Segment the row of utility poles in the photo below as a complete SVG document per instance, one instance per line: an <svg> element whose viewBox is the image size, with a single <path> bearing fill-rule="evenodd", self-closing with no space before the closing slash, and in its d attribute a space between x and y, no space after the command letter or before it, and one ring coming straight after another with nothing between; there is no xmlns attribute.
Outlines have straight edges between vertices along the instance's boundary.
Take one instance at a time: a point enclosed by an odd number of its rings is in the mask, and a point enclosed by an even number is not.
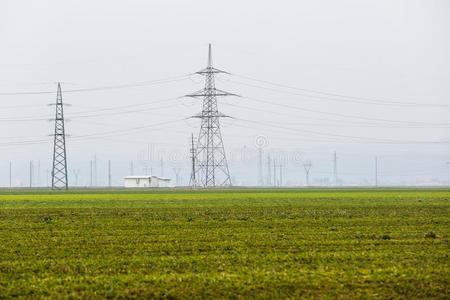
<svg viewBox="0 0 450 300"><path fill-rule="evenodd" d="M30 161L28 165L29 167L29 181L28 186L31 187L34 185L41 185L41 166L40 161L38 161L37 168L37 172L35 172L35 166L33 161ZM10 189L13 185L12 178L13 173L12 162L11 160L9 163L9 185ZM35 180L35 173L37 173L37 183ZM48 175L47 177L47 187L48 185ZM47 175L49 171L47 168Z"/></svg>
<svg viewBox="0 0 450 300"><path fill-rule="evenodd" d="M36 169L34 161L30 161L28 165L28 187L44 187L44 185L41 181L41 165L39 160L37 163L37 171ZM98 186L97 177L98 177L97 166L97 159L94 154L94 159L89 161L89 186L91 187ZM112 186L112 165L111 160L108 160L107 165L107 186L110 187ZM78 186L79 180L80 169L72 169L73 179L72 186ZM9 163L9 188L13 187L13 164L11 160ZM173 168L175 176L175 181L178 186L181 182L181 168ZM49 179L51 176L50 171L48 168L46 171L46 182L45 186L50 187ZM130 175L134 175L134 167L133 162L130 162ZM163 162L161 159L161 168L164 168ZM144 167L144 171L148 171L148 167ZM150 167L151 171L154 169ZM163 174L163 171L160 173ZM37 176L37 181L36 178L36 174Z"/></svg>
<svg viewBox="0 0 450 300"><path fill-rule="evenodd" d="M267 158L268 164L268 174L267 181L269 185L277 186L278 187L283 185L283 164L277 164L276 161L271 159L269 154ZM35 172L34 167L34 161L29 161L29 187L33 187L33 185L41 186L41 180L40 176L41 172L40 167L40 161L38 161L38 172L37 170L38 177L37 184L35 184L34 177ZM97 186L97 159L94 154L94 159L90 161L90 174L89 187ZM259 150L258 161L258 184L263 186L262 165L262 152ZM305 171L306 182L306 186L309 186L310 172L312 165L311 161L306 161L302 164ZM333 181L334 185L337 185L337 157L336 152L334 152L333 161ZM112 187L112 174L111 160L108 160L108 167L107 186ZM378 157L375 157L375 186L378 186ZM80 169L74 169L72 170L74 177L74 186L78 186L78 180ZM181 168L173 168L176 179L176 184L180 185L180 174ZM9 184L12 188L12 163L10 160L9 167ZM133 162L130 162L130 175L134 175L134 167ZM144 169L147 176L148 168L146 165ZM161 170L163 170L163 162L161 159ZM47 172L47 187L48 183L48 169ZM273 177L271 172L273 169ZM152 168L150 168L152 174Z"/></svg>
<svg viewBox="0 0 450 300"><path fill-rule="evenodd" d="M269 153L267 156L267 171L266 186L282 186L283 182L283 172L282 174L283 164L277 164L274 158L272 162L272 159ZM257 180L259 187L264 185L263 175L262 160L262 149L258 147L258 180ZM303 162L302 166L303 166L305 172L306 186L310 186L310 173L312 165L312 162L308 160ZM335 150L333 156L333 176L332 181L334 186L338 185L337 155ZM374 163L374 185L378 187L378 158L379 157L375 156Z"/></svg>
<svg viewBox="0 0 450 300"><path fill-rule="evenodd" d="M267 177L267 181L269 185L278 186L283 186L283 164L278 164L268 155L267 160L268 163L267 168L268 172ZM41 180L41 165L39 160L37 163L37 172L35 172L35 161L29 161L29 181L28 185L30 188L34 186L43 186ZM95 155L93 160L90 161L90 174L89 187L97 186L97 160ZM305 161L302 165L304 169L305 173L306 186L310 186L310 173L312 166L312 161ZM337 174L337 159L336 152L334 152L333 161L333 182L336 186L338 179ZM374 162L374 185L378 187L378 157L375 155ZM263 186L262 167L262 158L259 154L258 179L258 184ZM111 160L108 160L108 165L107 186L112 187L112 169ZM180 177L181 168L173 168L175 176L175 182L178 186L181 182L181 175ZM80 171L80 169L74 169L72 170L74 181L73 180L74 186L78 186L78 182ZM13 187L12 176L12 160L9 163L9 187ZM134 175L134 166L133 162L130 162L130 175ZM46 173L46 186L49 186L49 171L47 168ZM35 176L37 173L37 180L35 180ZM445 163L450 166L450 162Z"/></svg>

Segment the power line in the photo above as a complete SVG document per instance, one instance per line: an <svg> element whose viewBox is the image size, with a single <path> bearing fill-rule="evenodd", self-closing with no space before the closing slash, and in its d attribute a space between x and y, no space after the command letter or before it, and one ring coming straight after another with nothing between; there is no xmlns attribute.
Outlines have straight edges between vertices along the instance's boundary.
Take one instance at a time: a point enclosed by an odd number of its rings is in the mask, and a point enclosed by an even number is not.
<svg viewBox="0 0 450 300"><path fill-rule="evenodd" d="M371 138L365 137L342 135L330 133L316 131L301 129L282 126L272 125L266 122L261 122L252 120L238 119L237 120L251 123L258 124L265 126L273 127L286 130L293 131L302 132L317 135L334 137L343 138L347 138L360 140L368 142L382 143L409 144L450 144L450 141L405 141L390 139Z"/></svg>
<svg viewBox="0 0 450 300"><path fill-rule="evenodd" d="M98 91L119 89L140 87L160 84L167 83L175 82L189 79L190 74L185 74L187 75L183 75L154 80L137 82L133 83L114 85L105 86L89 88L85 88L65 90L64 93L72 93L87 92ZM53 91L23 91L21 92L0 92L0 96L5 96L26 95L52 94L53 94Z"/></svg>
<svg viewBox="0 0 450 300"><path fill-rule="evenodd" d="M278 106L297 110L310 112L329 115L342 117L347 118L351 118L365 120L384 122L397 123L404 124L408 124L415 125L413 124L424 125L435 125L450 126L450 123L439 123L411 121L395 120L383 119L364 117L352 115L336 113L310 109L286 104L276 103L266 100L256 98L252 97L243 97L243 98L254 101Z"/></svg>
<svg viewBox="0 0 450 300"><path fill-rule="evenodd" d="M450 127L450 124L444 125L430 125L426 126L422 125L413 125L391 124L387 123L367 122L354 121L334 119L322 118L318 118L306 117L302 116L302 119L323 120L325 121L338 122L343 124L333 123L304 123L306 122L291 124L289 125L308 125L312 126L333 127L355 127L359 128L363 127L372 128L381 128L379 127L388 128L410 128L414 129L435 128L446 128ZM245 106L240 104L233 104L224 102L223 105L225 105L256 111L265 112L272 115L274 114L278 115L294 117L298 118L298 114L292 114L263 109L256 107ZM279 122L277 123L284 124L288 124Z"/></svg>
<svg viewBox="0 0 450 300"><path fill-rule="evenodd" d="M326 92L318 90L295 87L283 84L273 82L236 74L231 74L231 75L254 81L284 88L296 90L328 96L342 98L344 99L328 98L311 95L303 94L299 94L297 95L319 98L327 99L336 101L351 102L366 104L382 105L386 105L393 106L391 105L402 106L417 106L440 107L450 107L450 105L445 104L441 104L427 103L427 104L415 102L410 102L387 100L382 100L370 97L360 97L347 95L338 93Z"/></svg>
<svg viewBox="0 0 450 300"><path fill-rule="evenodd" d="M109 113L101 114L94 114L84 115L82 114L89 113L105 111L118 110L125 108L144 106L150 105L163 102L168 102L176 100L181 97L175 97L173 98L161 99L161 100L143 103L112 107L110 108L97 109L93 110L89 110L73 113L68 115L68 118L72 119L79 118L97 117L100 116L115 115L133 113L139 113L144 111L148 111L167 108L172 107L172 105L169 105L136 110L128 110ZM11 119L13 118L0 118L0 122L12 122L35 121L47 121L52 120L49 116L45 115L35 115L33 116L29 116L25 118Z"/></svg>
<svg viewBox="0 0 450 300"><path fill-rule="evenodd" d="M117 130L107 131L101 132L82 135L68 136L66 137L72 141L82 140L92 138L97 138L118 136L130 133L130 132L137 131L150 128L173 123L184 121L184 118L175 120L146 125ZM30 140L10 142L4 142L0 143L0 146L18 146L25 145L44 144L49 142L49 139L40 139L38 140Z"/></svg>
<svg viewBox="0 0 450 300"><path fill-rule="evenodd" d="M142 130L145 129L162 125L183 121L185 119L176 119L178 120L174 120L156 123L142 126L133 127L125 129L115 130L96 133L81 135L69 137L72 139L77 139L89 137L107 136L108 137L112 136L116 136L129 133L129 132Z"/></svg>

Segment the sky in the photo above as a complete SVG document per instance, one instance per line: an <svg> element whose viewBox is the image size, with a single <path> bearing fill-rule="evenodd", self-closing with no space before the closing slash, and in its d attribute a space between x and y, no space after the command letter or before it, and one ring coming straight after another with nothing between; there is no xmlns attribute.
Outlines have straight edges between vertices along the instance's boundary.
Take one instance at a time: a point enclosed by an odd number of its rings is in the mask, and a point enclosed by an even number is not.
<svg viewBox="0 0 450 300"><path fill-rule="evenodd" d="M337 185L373 185L375 181L375 157L378 156L378 184L383 185L450 185L450 84L450 0L341 0L219 1L211 0L111 1L1 0L0 7L0 186L9 186L9 164L12 168L11 186L28 186L31 161L34 186L46 185L51 167L54 106L57 82L61 82L65 107L69 180L72 185L90 185L90 160L95 161L94 185L107 184L107 161L111 160L113 185L122 185L124 175L149 173L174 179L179 172L179 184L188 184L190 171L189 154L190 135L199 133L199 121L190 117L201 111L201 100L181 97L203 88L204 78L194 73L206 66L208 43L212 44L214 66L230 73L217 75L215 86L241 96L218 99L220 112L233 117L222 120L222 133L234 185L254 185L262 180L265 185L269 180L267 155L283 170L275 181L287 186L306 185L304 163L311 162L310 185L333 184L333 155L336 150ZM274 182L272 165L270 183ZM258 167L260 150L262 166Z"/></svg>

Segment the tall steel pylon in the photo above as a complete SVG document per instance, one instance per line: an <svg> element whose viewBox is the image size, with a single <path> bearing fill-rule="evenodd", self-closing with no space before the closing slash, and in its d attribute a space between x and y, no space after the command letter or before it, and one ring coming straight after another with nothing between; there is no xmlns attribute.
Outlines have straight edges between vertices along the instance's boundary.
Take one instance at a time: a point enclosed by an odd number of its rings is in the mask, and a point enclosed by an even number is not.
<svg viewBox="0 0 450 300"><path fill-rule="evenodd" d="M66 152L64 118L61 86L59 82L58 84L57 97L55 106L56 108L55 120L54 139L53 159L52 178L52 189L68 189L67 168Z"/></svg>
<svg viewBox="0 0 450 300"><path fill-rule="evenodd" d="M209 44L207 68L195 73L205 76L205 88L192 94L187 95L187 97L198 97L203 98L202 112L193 118L201 118L201 127L197 142L197 146L195 154L195 176L197 185L204 187L231 186L231 179L225 153L223 141L220 128L220 118L228 117L218 111L217 97L224 96L237 96L237 95L220 90L215 87L215 74L222 73L227 73L212 66L212 59L211 44Z"/></svg>

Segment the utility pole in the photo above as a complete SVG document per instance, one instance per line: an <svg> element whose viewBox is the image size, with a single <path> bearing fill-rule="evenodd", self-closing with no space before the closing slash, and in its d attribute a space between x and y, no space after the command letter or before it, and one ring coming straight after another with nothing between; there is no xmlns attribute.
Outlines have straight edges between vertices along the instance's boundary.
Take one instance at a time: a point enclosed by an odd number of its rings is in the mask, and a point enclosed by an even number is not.
<svg viewBox="0 0 450 300"><path fill-rule="evenodd" d="M445 164L448 166L450 166L450 161Z"/></svg>
<svg viewBox="0 0 450 300"><path fill-rule="evenodd" d="M179 182L179 173L181 169L179 168L173 168L173 170L176 176L176 185L177 185L181 184Z"/></svg>
<svg viewBox="0 0 450 300"><path fill-rule="evenodd" d="M58 81L58 86L56 103L55 105L56 109L55 118L54 141L53 161L52 176L52 189L63 189L68 190L67 165L66 153L65 132L64 121L63 106L61 86Z"/></svg>
<svg viewBox="0 0 450 300"><path fill-rule="evenodd" d="M276 164L274 160L273 169L274 167L274 185L280 187L282 186L282 164ZM277 168L278 170L278 174L277 173ZM277 174L278 176L277 178Z"/></svg>
<svg viewBox="0 0 450 300"><path fill-rule="evenodd" d="M108 160L108 187L111 187L111 160Z"/></svg>
<svg viewBox="0 0 450 300"><path fill-rule="evenodd" d="M335 187L337 184L337 158L336 151L334 151L333 164L333 183Z"/></svg>
<svg viewBox="0 0 450 300"><path fill-rule="evenodd" d="M283 180L282 173L282 166L280 163L279 168L280 182L280 186L282 186L282 178Z"/></svg>
<svg viewBox="0 0 450 300"><path fill-rule="evenodd" d="M194 137L192 133L191 138L191 146L190 150L191 156L191 173L190 184L194 189L197 185L196 176L196 150L194 146Z"/></svg>
<svg viewBox="0 0 450 300"><path fill-rule="evenodd" d="M94 161L90 160L90 185L92 188L93 184L93 162Z"/></svg>
<svg viewBox="0 0 450 300"><path fill-rule="evenodd" d="M257 167L258 173L258 186L263 186L264 182L263 183L263 178L262 161L262 147L258 147L258 169Z"/></svg>
<svg viewBox="0 0 450 300"><path fill-rule="evenodd" d="M29 187L32 188L33 178L33 163L31 160L29 163Z"/></svg>
<svg viewBox="0 0 450 300"><path fill-rule="evenodd" d="M267 181L267 185L270 186L272 181L271 174L271 159L270 154L268 154L267 159L267 164L268 162L267 168L268 174Z"/></svg>
<svg viewBox="0 0 450 300"><path fill-rule="evenodd" d="M12 163L10 160L9 165L9 187L12 188Z"/></svg>
<svg viewBox="0 0 450 300"><path fill-rule="evenodd" d="M78 186L78 177L80 170L78 169L73 169L72 171L74 175L75 179L75 186Z"/></svg>
<svg viewBox="0 0 450 300"><path fill-rule="evenodd" d="M375 156L375 187L379 186L378 185L378 158L379 157Z"/></svg>
<svg viewBox="0 0 450 300"><path fill-rule="evenodd" d="M93 176L94 186L98 186L97 175L98 174L97 171L97 158L96 154L94 154L93 167Z"/></svg>
<svg viewBox="0 0 450 300"><path fill-rule="evenodd" d="M275 188L277 185L277 179L276 168L277 166L275 160L273 162L273 175L274 183L273 181Z"/></svg>
<svg viewBox="0 0 450 300"><path fill-rule="evenodd" d="M312 164L310 161L308 161L303 164L305 170L306 176L306 186L309 186L309 175Z"/></svg>
<svg viewBox="0 0 450 300"><path fill-rule="evenodd" d="M37 177L37 186L41 186L41 169L40 160L38 160L38 164Z"/></svg>
<svg viewBox="0 0 450 300"><path fill-rule="evenodd" d="M218 111L217 97L222 96L237 96L235 95L215 88L215 74L222 73L227 73L213 67L212 60L211 44L209 44L208 59L207 67L196 73L205 76L205 88L198 92L185 96L196 98L198 97L203 98L202 112L192 117L201 119L201 127L197 142L196 161L196 176L197 184L203 187L231 186L231 179L226 158L225 150L220 128L220 118L228 117Z"/></svg>

